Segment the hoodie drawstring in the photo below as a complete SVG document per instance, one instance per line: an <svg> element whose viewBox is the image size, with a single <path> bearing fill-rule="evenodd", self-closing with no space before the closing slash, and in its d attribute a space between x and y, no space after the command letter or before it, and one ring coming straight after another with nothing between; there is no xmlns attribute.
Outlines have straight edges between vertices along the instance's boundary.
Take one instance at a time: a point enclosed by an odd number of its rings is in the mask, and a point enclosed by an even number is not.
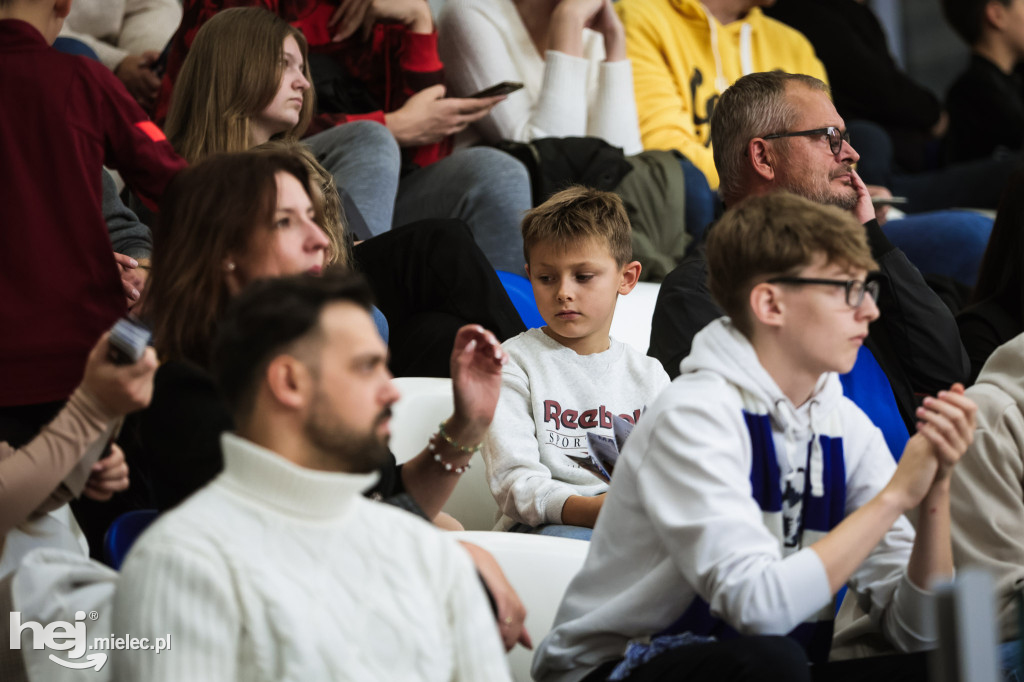
<svg viewBox="0 0 1024 682"><path fill-rule="evenodd" d="M811 426L811 433L809 471L809 475L812 497L822 498L825 494L824 483L824 458L823 451L815 417L815 409L818 405L817 401L813 401L809 407L809 419Z"/></svg>

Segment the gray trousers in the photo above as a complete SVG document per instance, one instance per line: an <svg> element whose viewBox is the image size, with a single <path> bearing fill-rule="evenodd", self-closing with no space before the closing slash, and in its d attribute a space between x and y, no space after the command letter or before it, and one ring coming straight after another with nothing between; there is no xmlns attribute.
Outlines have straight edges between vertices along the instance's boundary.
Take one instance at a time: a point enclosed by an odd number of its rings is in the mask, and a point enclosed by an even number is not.
<svg viewBox="0 0 1024 682"><path fill-rule="evenodd" d="M468 224L477 243L495 269L524 274L524 263L520 225L522 216L532 206L529 176L525 166L511 156L495 149L481 147L457 151L443 160L400 177L401 155L397 142L384 126L372 121L353 121L325 131L304 140L325 168L333 175L340 190L346 193L365 221L368 232L357 239L381 234L393 227L429 218L457 218Z"/></svg>

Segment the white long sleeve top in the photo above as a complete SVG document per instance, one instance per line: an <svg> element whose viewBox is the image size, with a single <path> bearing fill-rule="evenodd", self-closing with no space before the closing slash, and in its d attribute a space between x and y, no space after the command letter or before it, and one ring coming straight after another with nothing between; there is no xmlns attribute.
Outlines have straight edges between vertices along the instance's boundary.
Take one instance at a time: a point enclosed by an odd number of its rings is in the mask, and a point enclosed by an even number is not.
<svg viewBox="0 0 1024 682"><path fill-rule="evenodd" d="M85 43L95 51L101 62L114 71L126 56L147 51L161 52L179 26L182 16L181 3L177 0L75 0L60 32L60 37L75 38Z"/></svg>
<svg viewBox="0 0 1024 682"><path fill-rule="evenodd" d="M480 582L466 553L450 538L409 513L361 497L376 477L307 470L234 434L221 436L226 470L210 484L163 517L143 534L125 562L113 609L113 630L134 637L171 637L171 648L157 655L154 651L114 651L111 658L115 680L159 682L166 681L395 680L445 682L452 680L510 680L506 659Z"/></svg>
<svg viewBox="0 0 1024 682"><path fill-rule="evenodd" d="M642 151L633 87L632 65L628 60L606 62L603 38L599 33L584 28L584 57L580 58L549 50L543 57L538 54L512 0L446 0L439 18L439 49L451 95L466 96L502 81L521 81L525 88L512 94L472 127L471 132L456 139L459 145L507 139L524 142L543 137L595 136L623 149L628 156Z"/></svg>

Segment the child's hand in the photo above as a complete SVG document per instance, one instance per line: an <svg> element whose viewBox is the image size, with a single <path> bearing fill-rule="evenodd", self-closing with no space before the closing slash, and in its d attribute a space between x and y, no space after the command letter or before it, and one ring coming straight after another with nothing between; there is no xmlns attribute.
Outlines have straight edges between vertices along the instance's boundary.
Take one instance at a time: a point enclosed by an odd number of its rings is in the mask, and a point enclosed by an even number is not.
<svg viewBox="0 0 1024 682"><path fill-rule="evenodd" d="M85 486L83 495L91 499L103 502L107 501L117 492L121 492L129 487L129 471L123 451L117 444L111 444L111 453L95 464Z"/></svg>

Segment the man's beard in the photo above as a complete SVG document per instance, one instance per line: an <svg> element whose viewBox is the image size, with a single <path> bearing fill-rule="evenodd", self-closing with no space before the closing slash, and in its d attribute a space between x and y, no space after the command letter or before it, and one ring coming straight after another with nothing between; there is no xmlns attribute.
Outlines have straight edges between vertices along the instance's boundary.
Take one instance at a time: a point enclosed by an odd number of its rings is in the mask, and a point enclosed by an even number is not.
<svg viewBox="0 0 1024 682"><path fill-rule="evenodd" d="M360 432L343 423L329 398L318 387L316 392L310 416L304 425L304 431L311 444L323 452L329 454L339 462L341 469L353 473L365 473L375 471L388 461L389 457L387 438L377 434L379 425L392 416L390 406L385 408L374 420L368 431Z"/></svg>
<svg viewBox="0 0 1024 682"><path fill-rule="evenodd" d="M837 177L851 173L853 168L847 166L833 171L824 182L809 182L805 179L801 182L793 182L787 183L786 190L819 204L834 206L847 211L852 211L858 201L856 189L851 185L838 190L831 184Z"/></svg>

